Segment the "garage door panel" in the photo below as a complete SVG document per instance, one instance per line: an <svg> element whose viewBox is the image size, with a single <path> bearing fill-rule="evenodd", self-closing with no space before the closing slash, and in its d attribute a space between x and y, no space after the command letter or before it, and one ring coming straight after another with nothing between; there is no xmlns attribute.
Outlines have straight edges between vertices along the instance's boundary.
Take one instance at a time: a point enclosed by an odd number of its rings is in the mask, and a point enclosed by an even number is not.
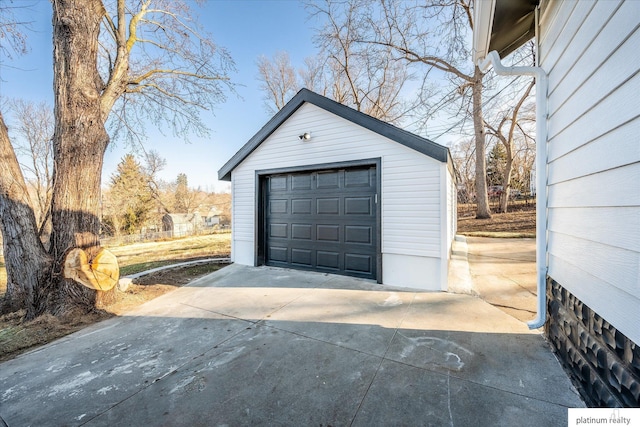
<svg viewBox="0 0 640 427"><path fill-rule="evenodd" d="M364 226L345 226L345 243L365 244L369 245L373 243L372 242L373 231L372 227Z"/></svg>
<svg viewBox="0 0 640 427"><path fill-rule="evenodd" d="M312 267L313 251L308 249L304 249L294 248L291 252L291 260L292 264L295 264L301 266Z"/></svg>
<svg viewBox="0 0 640 427"><path fill-rule="evenodd" d="M377 212L375 202L377 190L376 168L372 165L338 170L290 173L267 177L265 227L265 263L269 265L316 270L376 279L378 253Z"/></svg>
<svg viewBox="0 0 640 427"><path fill-rule="evenodd" d="M336 270L340 270L340 253L332 251L331 252L327 251L317 251L317 261L316 266L322 268L326 268Z"/></svg>
<svg viewBox="0 0 640 427"><path fill-rule="evenodd" d="M316 202L317 208L316 213L319 215L338 215L340 212L340 198L323 198L321 199L317 199Z"/></svg>
<svg viewBox="0 0 640 427"><path fill-rule="evenodd" d="M312 174L298 174L291 176L291 189L295 191L296 190L312 190Z"/></svg>
<svg viewBox="0 0 640 427"><path fill-rule="evenodd" d="M288 200L281 200L275 199L269 201L269 207L268 209L270 214L284 214L288 213L288 209L287 208L288 204Z"/></svg>
<svg viewBox="0 0 640 427"><path fill-rule="evenodd" d="M269 188L271 192L278 191L287 190L287 184L288 180L286 176L275 176L270 179L270 184Z"/></svg>
<svg viewBox="0 0 640 427"><path fill-rule="evenodd" d="M291 213L294 215L299 215L312 214L312 205L313 199L309 198L303 198L301 199L292 199L291 202L292 208Z"/></svg>
<svg viewBox="0 0 640 427"><path fill-rule="evenodd" d="M288 224L270 224L269 229L269 237L274 238L287 238L288 236Z"/></svg>
<svg viewBox="0 0 640 427"><path fill-rule="evenodd" d="M372 260L371 256L366 255L352 254L345 254L345 270L349 272L372 273Z"/></svg>
<svg viewBox="0 0 640 427"><path fill-rule="evenodd" d="M370 177L371 175L369 170L352 170L354 171L347 170L345 173L345 188L358 187L370 187L376 183L372 183Z"/></svg>
<svg viewBox="0 0 640 427"><path fill-rule="evenodd" d="M317 225L316 230L317 230L316 239L322 241L340 242L340 225Z"/></svg>
<svg viewBox="0 0 640 427"><path fill-rule="evenodd" d="M283 262L285 263L288 262L288 248L286 247L270 246L269 249L270 257L272 261Z"/></svg>
<svg viewBox="0 0 640 427"><path fill-rule="evenodd" d="M332 172L318 172L317 175L316 188L321 189L335 189L339 188L339 171Z"/></svg>
<svg viewBox="0 0 640 427"><path fill-rule="evenodd" d="M292 224L291 235L292 239L311 240L312 236L313 224Z"/></svg>
<svg viewBox="0 0 640 427"><path fill-rule="evenodd" d="M372 207L372 197L345 197L345 215L371 215L373 210Z"/></svg>

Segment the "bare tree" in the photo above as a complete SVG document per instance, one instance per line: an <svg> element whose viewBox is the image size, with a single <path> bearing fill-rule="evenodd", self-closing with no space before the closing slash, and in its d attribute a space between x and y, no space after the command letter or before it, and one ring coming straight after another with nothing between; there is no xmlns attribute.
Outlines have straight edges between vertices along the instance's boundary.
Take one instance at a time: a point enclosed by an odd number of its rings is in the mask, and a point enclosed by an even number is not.
<svg viewBox="0 0 640 427"><path fill-rule="evenodd" d="M162 187L165 187L164 182L160 181L157 174L166 167L166 159L160 156L158 152L154 150L149 150L144 152L144 163L143 167L146 174L148 187L154 200L159 207L158 211L158 215L163 215L170 212L168 205L165 198L162 194Z"/></svg>
<svg viewBox="0 0 640 427"><path fill-rule="evenodd" d="M14 13L17 8L21 7L25 7L24 5L18 6L13 5L13 0L5 1L0 4L0 55L12 59L13 55L20 55L26 53L28 49L26 36L22 29L30 23L27 21L19 22Z"/></svg>
<svg viewBox="0 0 640 427"><path fill-rule="evenodd" d="M141 120L169 123L177 133L202 132L206 130L198 112L224 100L229 83L228 73L233 67L230 57L194 21L190 1L144 0L127 5L124 0L105 3L98 0L53 0L54 108L55 126L53 140L55 174L51 207L52 229L50 250L46 250L38 239L35 216L26 199L26 186L0 114L0 151L3 167L0 171L0 212L8 280L7 299L27 309L27 318L46 311L57 314L78 306L88 309L95 305L97 292L63 277L63 266L67 252L75 248L83 249L90 261L102 251L99 244L101 175L104 155L110 141L106 126L110 118L133 134L138 130Z"/></svg>
<svg viewBox="0 0 640 427"><path fill-rule="evenodd" d="M391 123L398 123L411 109L401 96L401 92L412 76L407 71L407 67L393 60L391 48L378 46L366 46L356 43L366 23L357 13L363 2L359 0L349 0L344 8L330 0L322 2L309 2L308 7L311 13L322 17L326 25L317 34L316 43L322 51L318 56L305 59L305 66L296 73L288 54L281 52L277 53L272 60L262 57L258 60L259 78L263 83L262 88L271 111L278 111L301 87L305 87L369 115Z"/></svg>
<svg viewBox="0 0 640 427"><path fill-rule="evenodd" d="M304 63L304 67L298 70L298 74L301 81L301 86L318 93L327 96L326 91L326 83L323 74L324 62L318 55L305 58Z"/></svg>
<svg viewBox="0 0 640 427"><path fill-rule="evenodd" d="M282 108L295 94L299 89L295 70L290 61L289 54L283 51L275 53L273 61L262 55L258 60L258 66L259 78L262 82L261 88L265 93L265 105L268 111L274 114Z"/></svg>
<svg viewBox="0 0 640 427"><path fill-rule="evenodd" d="M396 124L413 108L403 101L401 93L407 82L412 78L407 67L393 58L393 49L389 46L359 43L367 32L370 24L364 11L369 7L369 2L361 0L349 0L345 2L336 2L332 0L326 0L322 2L308 2L308 8L313 15L321 17L325 23L316 36L316 42L321 51L320 56L326 59L324 65L326 86L323 92L340 103L351 106L357 110L387 122Z"/></svg>
<svg viewBox="0 0 640 427"><path fill-rule="evenodd" d="M388 47L395 55L395 59L413 66L424 66L426 70L424 74L440 74L448 78L454 89L450 91L443 97L443 102L453 99L462 100L459 112L471 118L473 123L476 158L475 162L476 172L477 218L489 218L491 214L487 195L486 180L486 155L483 113L483 73L470 61L471 55L468 48L468 37L474 26L472 11L474 0L454 0L447 2L433 0L423 1L391 0L381 0L373 2L360 2L350 1L344 7L345 11L357 6L357 14L366 24L361 27L363 30L352 40L353 44ZM428 84L430 80L426 76L422 83ZM422 100L428 99L423 95ZM471 101L468 105L465 100Z"/></svg>
<svg viewBox="0 0 640 427"><path fill-rule="evenodd" d="M27 177L27 186L30 190L30 194L40 237L46 239L44 235L46 228L45 226L50 218L50 208L53 180L53 150L52 146L53 126L54 122L52 108L44 102L38 104L21 100L15 100L10 103L17 123L13 127L17 135L13 138L15 150L22 160L20 164Z"/></svg>
<svg viewBox="0 0 640 427"><path fill-rule="evenodd" d="M457 181L460 185L464 186L464 189L458 191L458 200L463 203L469 203L475 201L475 141L471 138L466 138L459 141L451 147L452 158L455 166L455 170Z"/></svg>
<svg viewBox="0 0 640 427"><path fill-rule="evenodd" d="M516 104L510 111L503 114L497 126L493 126L489 123L485 121L485 125L491 135L497 138L500 143L504 146L506 156L506 160L502 178L502 184L503 190L500 199L499 211L505 213L507 212L508 201L511 190L511 184L514 160L516 155L515 140L517 131L524 132L520 124L520 112L526 100L528 99L535 84L535 80L532 79Z"/></svg>

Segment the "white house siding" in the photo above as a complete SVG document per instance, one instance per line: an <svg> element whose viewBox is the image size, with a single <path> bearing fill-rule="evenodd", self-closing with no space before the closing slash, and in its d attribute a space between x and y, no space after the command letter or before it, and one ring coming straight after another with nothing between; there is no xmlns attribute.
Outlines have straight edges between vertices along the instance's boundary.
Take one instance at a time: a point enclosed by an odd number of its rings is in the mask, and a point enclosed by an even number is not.
<svg viewBox="0 0 640 427"><path fill-rule="evenodd" d="M542 17L540 32L540 64L549 76L548 103L548 207L548 233L549 275L560 284L636 343L640 342L640 58L637 52L640 41L640 1L552 1Z"/></svg>
<svg viewBox="0 0 640 427"><path fill-rule="evenodd" d="M457 189L455 181L446 164L443 164L441 168L441 180L444 184L446 195L445 201L441 205L441 213L442 223L441 227L442 237L442 252L441 267L442 271L448 271L448 265L450 257L452 244L455 237L457 226ZM448 278L443 275L442 280L441 289L446 290L448 286Z"/></svg>
<svg viewBox="0 0 640 427"><path fill-rule="evenodd" d="M233 262L250 265L254 265L255 249L255 194L256 178L255 171L377 158L381 159L382 236L381 240L383 273L382 279L384 284L440 290L442 286L441 244L441 189L445 191L441 181L441 169L446 165L309 103L305 103L232 171L233 217ZM298 136L305 132L311 132L311 141L301 141Z"/></svg>

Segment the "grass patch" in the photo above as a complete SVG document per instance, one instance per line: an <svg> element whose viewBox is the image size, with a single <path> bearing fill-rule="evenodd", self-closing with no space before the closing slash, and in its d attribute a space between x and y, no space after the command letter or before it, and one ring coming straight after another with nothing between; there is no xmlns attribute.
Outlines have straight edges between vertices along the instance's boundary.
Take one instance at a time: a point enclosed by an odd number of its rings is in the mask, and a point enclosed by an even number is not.
<svg viewBox="0 0 640 427"><path fill-rule="evenodd" d="M194 236L157 242L136 243L119 246L107 247L117 257L120 268L120 275L125 276L158 267L184 261L197 259L219 257L226 257L230 256L231 236L230 232L201 236ZM5 295L7 280L4 259L0 256L0 299Z"/></svg>
<svg viewBox="0 0 640 427"><path fill-rule="evenodd" d="M167 265L174 264L176 261L167 260L165 261L153 261L145 262L124 266L120 268L120 276L125 276L138 273Z"/></svg>
<svg viewBox="0 0 640 427"><path fill-rule="evenodd" d="M127 270L128 266L142 265L160 261L171 261L171 263L200 258L215 257L228 257L230 253L231 233L225 233L202 236L195 236L167 241L139 243L107 248L117 256L122 275L131 274L149 269L145 268L137 270ZM148 268L152 268L167 264L159 264Z"/></svg>

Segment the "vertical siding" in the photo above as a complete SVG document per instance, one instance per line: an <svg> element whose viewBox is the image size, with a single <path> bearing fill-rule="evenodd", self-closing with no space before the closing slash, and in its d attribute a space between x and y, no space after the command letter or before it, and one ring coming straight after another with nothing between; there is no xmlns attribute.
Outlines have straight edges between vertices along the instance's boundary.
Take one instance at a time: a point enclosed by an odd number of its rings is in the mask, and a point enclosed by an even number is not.
<svg viewBox="0 0 640 427"><path fill-rule="evenodd" d="M640 1L605 0L596 2L554 1L541 21L540 55L541 65L549 75L548 117L548 231L549 275L636 343L640 342L640 223L640 58L636 51L640 43Z"/></svg>
<svg viewBox="0 0 640 427"><path fill-rule="evenodd" d="M232 172L234 213L233 232L234 248L254 248L256 170L262 170L359 160L369 158L381 158L382 196L382 253L388 253L440 258L441 254L440 227L440 168L442 163L341 118L314 105L305 103ZM312 137L310 141L303 142L297 137L304 132L311 132ZM248 259L245 253L242 259Z"/></svg>

